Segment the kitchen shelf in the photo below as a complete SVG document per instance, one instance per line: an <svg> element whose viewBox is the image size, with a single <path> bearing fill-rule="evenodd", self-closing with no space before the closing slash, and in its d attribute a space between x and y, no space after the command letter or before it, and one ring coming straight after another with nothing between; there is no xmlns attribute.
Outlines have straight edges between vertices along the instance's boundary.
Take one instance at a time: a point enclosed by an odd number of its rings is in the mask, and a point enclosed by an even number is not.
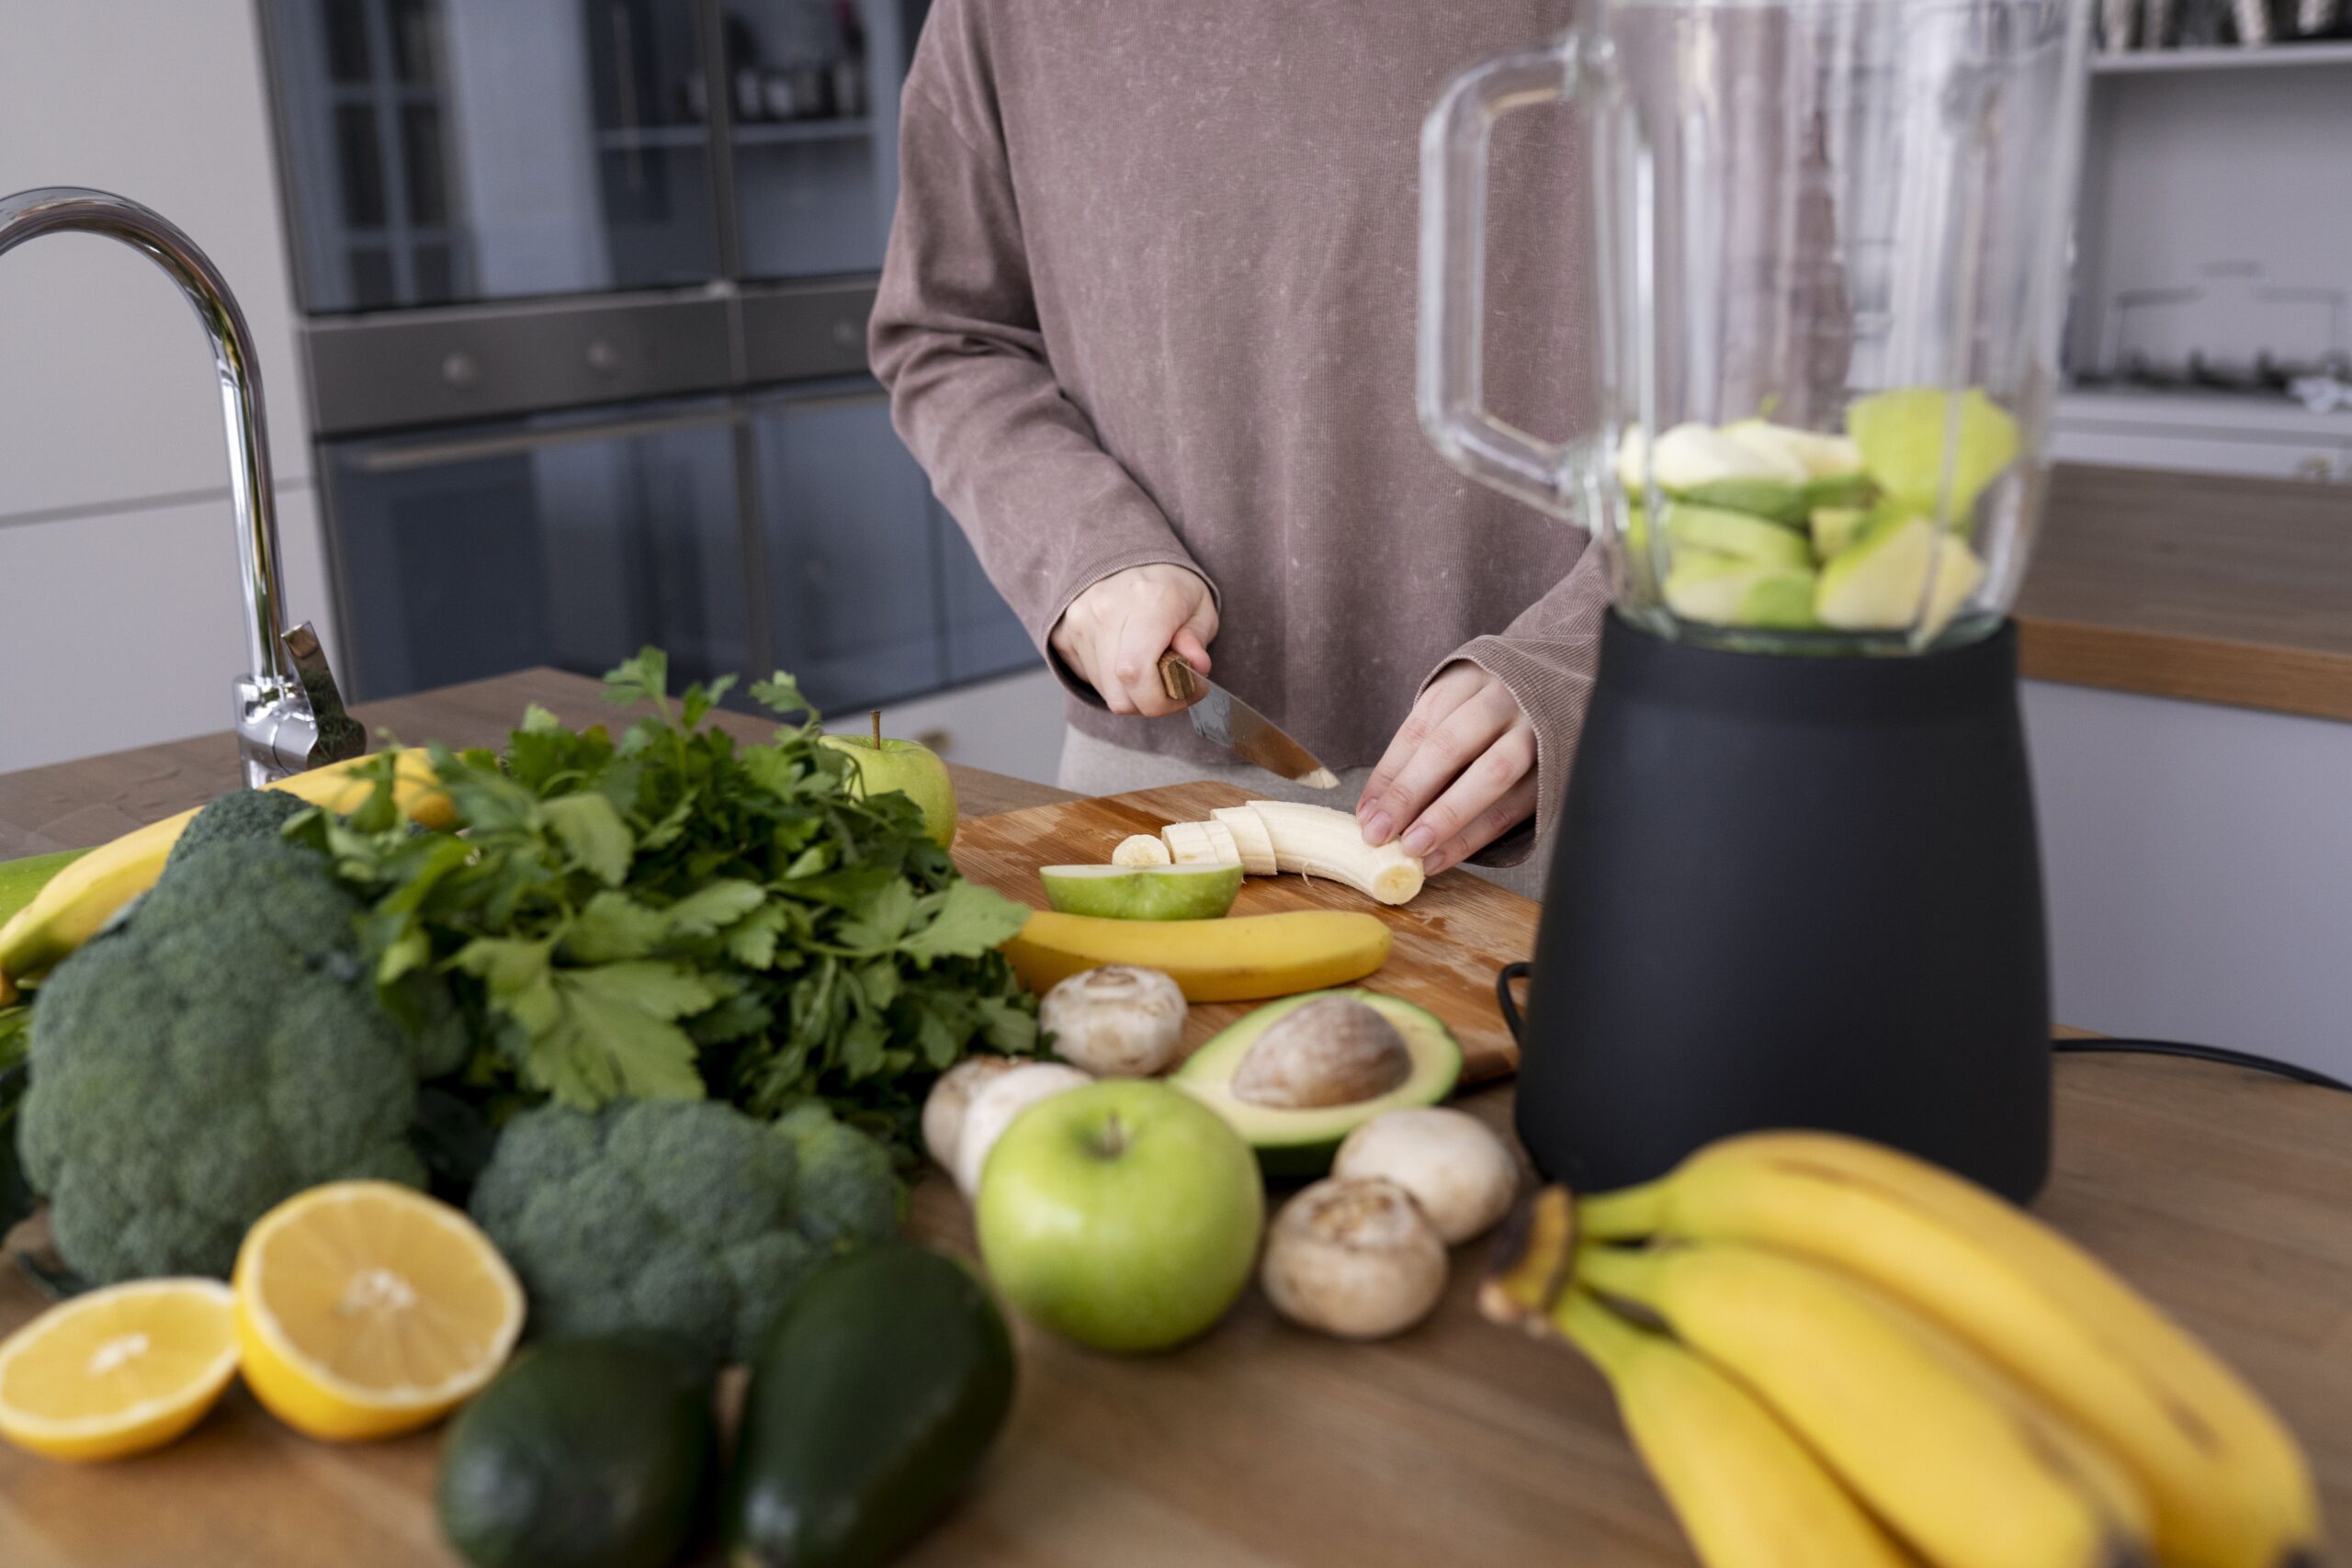
<svg viewBox="0 0 2352 1568"><path fill-rule="evenodd" d="M709 139L707 127L697 124L684 124L634 128L617 128L599 130L596 139L598 146L608 152L655 150L700 150Z"/></svg>
<svg viewBox="0 0 2352 1568"><path fill-rule="evenodd" d="M2322 66L2352 66L2352 40L2312 43L2290 42L2252 47L2226 47L2099 51L2092 56L2090 68L2094 74L2136 74Z"/></svg>
<svg viewBox="0 0 2352 1568"><path fill-rule="evenodd" d="M873 135L874 123L871 118L838 118L800 121L745 124L735 127L732 139L740 145L765 145L854 140Z"/></svg>

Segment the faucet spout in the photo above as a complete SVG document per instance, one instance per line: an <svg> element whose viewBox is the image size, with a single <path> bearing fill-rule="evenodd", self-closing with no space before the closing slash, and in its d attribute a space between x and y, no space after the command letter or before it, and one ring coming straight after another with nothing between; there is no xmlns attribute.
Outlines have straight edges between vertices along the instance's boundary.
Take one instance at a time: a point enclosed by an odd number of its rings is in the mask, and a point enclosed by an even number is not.
<svg viewBox="0 0 2352 1568"><path fill-rule="evenodd" d="M141 204L99 190L62 186L33 189L0 197L0 255L39 234L62 231L97 232L123 242L149 256L173 278L194 308L210 342L220 388L240 573L245 602L249 673L235 682L236 729L247 784L254 785L362 751L365 731L347 713L317 639L307 624L288 631L285 626L274 492L258 365L245 321L220 271L183 231Z"/></svg>

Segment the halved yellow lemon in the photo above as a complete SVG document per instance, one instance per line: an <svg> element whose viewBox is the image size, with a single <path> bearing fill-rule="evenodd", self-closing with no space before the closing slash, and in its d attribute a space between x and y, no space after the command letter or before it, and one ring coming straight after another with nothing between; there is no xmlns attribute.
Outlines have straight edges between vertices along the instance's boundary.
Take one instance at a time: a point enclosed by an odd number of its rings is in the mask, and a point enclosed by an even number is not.
<svg viewBox="0 0 2352 1568"><path fill-rule="evenodd" d="M288 1424L317 1438L344 1441L385 1437L427 1425L479 1391L507 1359L525 1319L525 1296L514 1274L487 1236L460 1211L410 1189L379 1181L346 1181L313 1188L283 1202L256 1222L242 1244L233 1276L236 1325L245 1380L262 1404Z"/></svg>
<svg viewBox="0 0 2352 1568"><path fill-rule="evenodd" d="M216 1280L174 1278L130 1281L88 1292L49 1310L0 1343L0 1435L19 1447L57 1459L91 1461L119 1458L157 1448L187 1431L214 1406L237 1371L239 1357L231 1290Z"/></svg>

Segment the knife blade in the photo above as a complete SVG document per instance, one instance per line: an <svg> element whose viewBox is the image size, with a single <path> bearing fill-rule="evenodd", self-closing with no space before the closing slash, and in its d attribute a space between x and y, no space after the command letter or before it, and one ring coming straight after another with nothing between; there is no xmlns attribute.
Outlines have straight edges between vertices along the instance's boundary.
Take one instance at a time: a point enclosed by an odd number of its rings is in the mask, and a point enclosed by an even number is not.
<svg viewBox="0 0 2352 1568"><path fill-rule="evenodd" d="M1327 790L1338 787L1339 780L1313 753L1255 709L1195 671L1172 649L1162 657L1158 669L1163 687L1172 700L1190 704L1186 711L1197 734L1273 774L1311 788Z"/></svg>

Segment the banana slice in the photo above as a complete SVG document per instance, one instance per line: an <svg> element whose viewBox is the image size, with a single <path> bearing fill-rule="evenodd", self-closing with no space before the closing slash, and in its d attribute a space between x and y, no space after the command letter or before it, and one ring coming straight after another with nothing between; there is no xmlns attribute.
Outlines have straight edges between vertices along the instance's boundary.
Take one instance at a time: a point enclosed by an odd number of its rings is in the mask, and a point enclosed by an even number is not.
<svg viewBox="0 0 2352 1568"><path fill-rule="evenodd" d="M1213 808L1211 818L1226 826L1237 846L1246 875L1275 875L1279 870L1270 832L1252 805Z"/></svg>
<svg viewBox="0 0 2352 1568"><path fill-rule="evenodd" d="M1172 861L1170 850L1160 838L1148 834L1136 834L1124 839L1114 851L1110 863L1115 866L1136 868L1170 865Z"/></svg>
<svg viewBox="0 0 2352 1568"><path fill-rule="evenodd" d="M1363 843L1359 824L1353 815L1332 807L1261 799L1251 806L1267 829L1279 871L1339 881L1388 905L1402 905L1417 895L1424 882L1421 858L1407 854L1394 842L1375 848Z"/></svg>
<svg viewBox="0 0 2352 1568"><path fill-rule="evenodd" d="M1240 863L1242 858L1232 829L1223 822L1214 821L1169 824L1160 834L1175 865L1199 864Z"/></svg>

